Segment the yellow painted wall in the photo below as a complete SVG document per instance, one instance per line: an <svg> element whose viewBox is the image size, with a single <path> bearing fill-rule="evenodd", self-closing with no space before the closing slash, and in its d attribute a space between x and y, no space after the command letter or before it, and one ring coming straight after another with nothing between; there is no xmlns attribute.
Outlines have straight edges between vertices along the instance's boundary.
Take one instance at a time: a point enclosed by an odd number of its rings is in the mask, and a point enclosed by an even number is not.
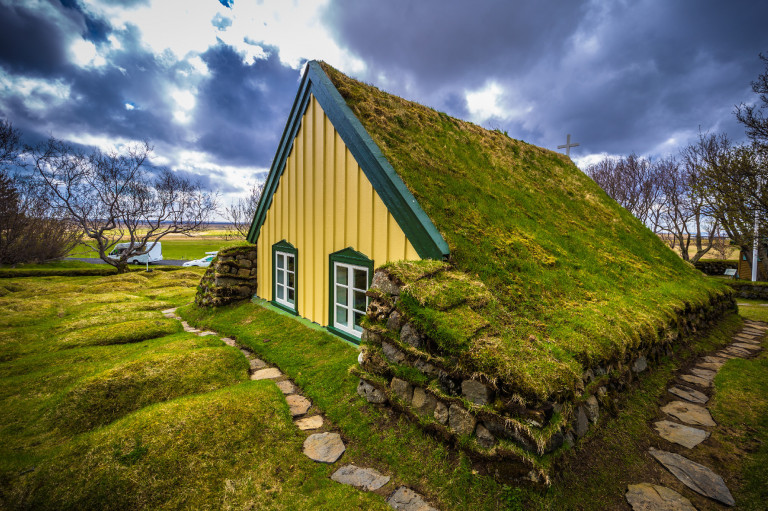
<svg viewBox="0 0 768 511"><path fill-rule="evenodd" d="M258 296L272 301L272 245L284 239L296 247L298 255L297 305L299 315L323 325L328 325L329 289L329 254L350 247L372 259L376 267L393 260L419 260L419 256L372 186L315 98L312 96L274 196L258 238Z"/></svg>

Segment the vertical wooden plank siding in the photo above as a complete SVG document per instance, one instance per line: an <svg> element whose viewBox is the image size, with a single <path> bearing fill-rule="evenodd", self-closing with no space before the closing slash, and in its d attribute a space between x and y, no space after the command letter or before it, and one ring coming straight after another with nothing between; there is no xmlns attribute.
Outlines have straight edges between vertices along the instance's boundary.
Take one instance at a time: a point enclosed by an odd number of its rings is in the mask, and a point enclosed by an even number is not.
<svg viewBox="0 0 768 511"><path fill-rule="evenodd" d="M322 325L327 325L329 301L329 254L350 247L373 259L376 267L393 260L419 260L419 256L372 186L313 96L304 116L258 239L258 296L272 301L272 245L284 239L296 247L298 254L297 304L298 314Z"/></svg>

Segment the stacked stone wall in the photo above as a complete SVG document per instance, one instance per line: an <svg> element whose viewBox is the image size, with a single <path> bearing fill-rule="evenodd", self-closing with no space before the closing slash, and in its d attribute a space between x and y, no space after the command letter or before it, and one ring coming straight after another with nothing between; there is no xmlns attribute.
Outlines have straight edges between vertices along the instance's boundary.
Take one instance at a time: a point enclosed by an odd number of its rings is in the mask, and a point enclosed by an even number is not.
<svg viewBox="0 0 768 511"><path fill-rule="evenodd" d="M739 261L737 260L700 260L695 263L693 263L695 268L701 271L707 275L718 276L724 275L726 269L737 269Z"/></svg>
<svg viewBox="0 0 768 511"><path fill-rule="evenodd" d="M424 428L451 444L457 445L479 459L488 462L503 462L503 477L546 481L547 473L536 460L566 445L571 446L597 424L602 412L615 411L618 398L640 374L655 366L663 356L672 354L673 346L710 327L735 307L732 293L722 293L712 297L708 304L685 309L658 334L661 341L649 346L641 346L623 358L590 367L583 374L584 392L561 401L545 401L533 405L526 403L510 389L500 388L485 375L462 373L460 369L441 366L439 354L426 353L425 346L433 345L414 325L398 306L400 288L383 270L377 270L369 295L372 299L367 312L370 320L363 333L363 349L353 373L360 377L358 392L370 402L388 406L410 417Z"/></svg>
<svg viewBox="0 0 768 511"><path fill-rule="evenodd" d="M763 300L768 299L768 283L763 282L735 281L731 281L727 284L733 288L737 297L749 299L761 299Z"/></svg>
<svg viewBox="0 0 768 511"><path fill-rule="evenodd" d="M195 303L201 307L216 307L226 305L238 301L250 299L257 291L257 251L255 245L233 247L222 250L213 261L202 278L195 297Z"/></svg>

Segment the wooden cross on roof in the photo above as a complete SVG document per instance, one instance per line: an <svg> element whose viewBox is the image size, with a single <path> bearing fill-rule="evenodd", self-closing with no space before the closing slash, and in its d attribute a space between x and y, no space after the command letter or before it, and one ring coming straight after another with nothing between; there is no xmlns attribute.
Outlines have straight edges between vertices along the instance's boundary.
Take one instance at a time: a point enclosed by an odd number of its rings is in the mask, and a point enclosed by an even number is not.
<svg viewBox="0 0 768 511"><path fill-rule="evenodd" d="M567 134L567 141L565 145L560 145L556 147L559 149L566 149L565 154L570 157L570 148L573 147L579 146L579 144L577 143L571 143L571 134Z"/></svg>

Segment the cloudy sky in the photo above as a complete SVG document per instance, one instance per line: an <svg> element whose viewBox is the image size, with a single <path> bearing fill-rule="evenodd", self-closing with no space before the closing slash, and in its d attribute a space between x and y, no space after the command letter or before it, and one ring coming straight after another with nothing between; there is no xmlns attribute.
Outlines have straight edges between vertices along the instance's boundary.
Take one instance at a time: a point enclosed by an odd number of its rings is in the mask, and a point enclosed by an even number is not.
<svg viewBox="0 0 768 511"><path fill-rule="evenodd" d="M345 72L388 91L486 127L504 129L513 137L554 150L570 132L580 146L572 150L572 157L581 167L601 156L635 153L657 157L672 154L696 137L699 129L726 133L740 141L744 132L733 116L734 105L756 101L749 84L765 69L757 54L768 53L768 2L691 0L496 1L422 0L0 0L0 116L14 122L31 144L52 135L78 145L107 148L147 139L155 146L153 163L196 175L206 186L220 190L226 203L246 191L250 182L264 179L289 112L305 61L324 60Z"/></svg>

